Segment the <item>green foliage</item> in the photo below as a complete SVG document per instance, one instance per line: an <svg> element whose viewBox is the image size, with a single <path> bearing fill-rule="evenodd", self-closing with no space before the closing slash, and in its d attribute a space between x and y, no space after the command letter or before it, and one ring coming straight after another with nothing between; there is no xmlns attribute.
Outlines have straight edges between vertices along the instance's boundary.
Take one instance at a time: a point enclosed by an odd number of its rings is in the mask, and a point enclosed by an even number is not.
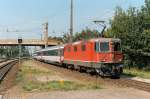
<svg viewBox="0 0 150 99"><path fill-rule="evenodd" d="M150 79L150 71L146 71L148 72L144 71L140 70L140 71L134 68L135 69L128 70L130 69L124 69L124 75L126 75L132 77L142 77L140 78Z"/></svg>
<svg viewBox="0 0 150 99"><path fill-rule="evenodd" d="M86 30L83 30L79 33L75 33L75 35L73 35L73 42L83 40L87 40L93 38L97 38L99 36L99 32L96 30L92 30L88 28L84 29ZM69 35L67 34L63 36L63 41L66 43L70 42L69 41Z"/></svg>
<svg viewBox="0 0 150 99"><path fill-rule="evenodd" d="M133 7L131 7L127 10L125 12L122 8L118 7L116 9L115 15L113 20L111 20L110 25L111 23L111 28L108 29L106 35L108 37L113 37L120 38L122 41L123 51L125 54L125 65L132 66L138 66L138 68L142 68L146 66L150 66L150 60L149 62L150 56L150 0L145 0L145 5L140 8L142 9L137 9Z"/></svg>
<svg viewBox="0 0 150 99"><path fill-rule="evenodd" d="M63 38L61 37L53 37L49 36L48 39L49 40L56 40L62 42L63 42Z"/></svg>
<svg viewBox="0 0 150 99"><path fill-rule="evenodd" d="M17 46L1 46L0 49L0 58L14 58L19 56L19 47ZM29 51L26 47L22 46L21 51L22 49L22 55L20 56L26 56L24 57L29 56Z"/></svg>

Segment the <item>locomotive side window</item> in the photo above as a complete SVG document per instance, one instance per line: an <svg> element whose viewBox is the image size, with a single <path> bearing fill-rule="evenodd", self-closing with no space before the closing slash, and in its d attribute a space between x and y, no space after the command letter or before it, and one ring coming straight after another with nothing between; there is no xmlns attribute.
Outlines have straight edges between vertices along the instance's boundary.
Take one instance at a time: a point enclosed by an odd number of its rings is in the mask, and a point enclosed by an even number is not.
<svg viewBox="0 0 150 99"><path fill-rule="evenodd" d="M68 47L68 52L72 51L71 50L71 47Z"/></svg>
<svg viewBox="0 0 150 99"><path fill-rule="evenodd" d="M74 52L77 52L77 46L74 46Z"/></svg>
<svg viewBox="0 0 150 99"><path fill-rule="evenodd" d="M109 42L101 42L100 45L100 51L103 52L108 52L109 50Z"/></svg>
<svg viewBox="0 0 150 99"><path fill-rule="evenodd" d="M82 51L86 51L86 45L84 44L82 44Z"/></svg>

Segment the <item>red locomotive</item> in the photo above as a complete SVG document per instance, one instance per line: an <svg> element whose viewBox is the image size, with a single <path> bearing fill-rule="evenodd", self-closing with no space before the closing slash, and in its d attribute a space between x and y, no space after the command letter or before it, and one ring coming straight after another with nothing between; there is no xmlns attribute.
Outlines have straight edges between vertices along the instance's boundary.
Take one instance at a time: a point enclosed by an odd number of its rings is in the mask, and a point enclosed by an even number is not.
<svg viewBox="0 0 150 99"><path fill-rule="evenodd" d="M102 76L119 76L122 72L123 71L122 66L123 55L121 49L121 41L120 39L108 38L100 38L96 39L93 39L85 41L81 41L67 44L62 46L58 46L52 47L35 52L34 57L39 60L43 60L44 62L62 64L60 65L68 68L75 69L81 71L85 71L91 73L97 73Z"/></svg>
<svg viewBox="0 0 150 99"><path fill-rule="evenodd" d="M93 72L97 71L100 75L117 75L121 73L122 71L122 67L121 63L123 59L123 55L121 51L121 43L120 39L104 38L97 38L99 39L94 39L87 41L83 41L77 42L70 44L65 45L64 50L64 59L63 61L64 65L71 66L69 67L81 70L85 70L88 72Z"/></svg>

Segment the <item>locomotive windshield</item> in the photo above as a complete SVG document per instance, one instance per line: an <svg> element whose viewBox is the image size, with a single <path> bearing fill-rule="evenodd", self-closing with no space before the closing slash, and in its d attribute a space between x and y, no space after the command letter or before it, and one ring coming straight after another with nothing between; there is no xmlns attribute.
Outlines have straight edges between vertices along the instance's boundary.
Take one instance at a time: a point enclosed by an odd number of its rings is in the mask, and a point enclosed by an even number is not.
<svg viewBox="0 0 150 99"><path fill-rule="evenodd" d="M100 51L103 52L108 52L109 50L109 42L101 42L100 45Z"/></svg>
<svg viewBox="0 0 150 99"><path fill-rule="evenodd" d="M109 50L109 42L96 42L95 45L95 51L98 52L108 52Z"/></svg>

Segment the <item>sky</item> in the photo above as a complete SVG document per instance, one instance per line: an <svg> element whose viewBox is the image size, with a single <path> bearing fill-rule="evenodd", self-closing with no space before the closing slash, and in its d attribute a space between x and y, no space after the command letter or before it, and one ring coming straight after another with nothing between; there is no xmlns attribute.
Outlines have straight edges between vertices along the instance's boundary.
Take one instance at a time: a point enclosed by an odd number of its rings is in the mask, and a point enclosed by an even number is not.
<svg viewBox="0 0 150 99"><path fill-rule="evenodd" d="M49 36L61 36L65 33L69 33L70 20L69 15L70 17L70 0L0 0L0 37L1 39L14 38L22 37L23 38L29 38L27 39L34 38L41 38L43 33L43 25L45 22L49 22ZM104 20L109 23L109 20L113 18L114 13L115 9L116 6L120 6L124 9L126 9L131 6L139 8L143 5L144 5L144 0L74 0L74 33L79 32L87 27L91 28L95 28L95 24L91 21L96 20Z"/></svg>

